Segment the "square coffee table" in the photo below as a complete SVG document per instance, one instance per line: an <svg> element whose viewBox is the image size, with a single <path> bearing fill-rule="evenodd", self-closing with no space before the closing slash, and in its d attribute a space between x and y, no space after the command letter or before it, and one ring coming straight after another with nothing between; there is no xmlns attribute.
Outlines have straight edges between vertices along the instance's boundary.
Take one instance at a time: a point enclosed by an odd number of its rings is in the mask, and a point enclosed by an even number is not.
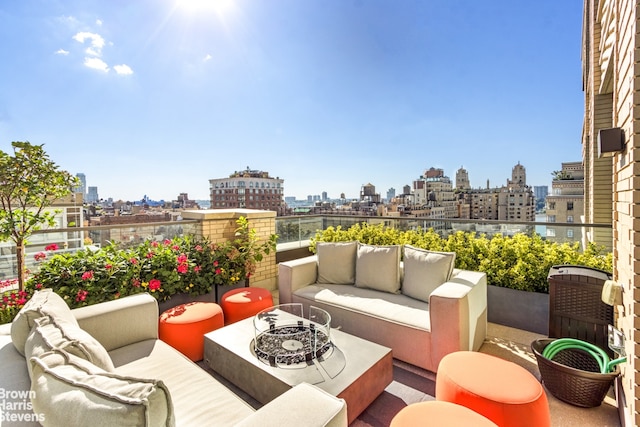
<svg viewBox="0 0 640 427"><path fill-rule="evenodd" d="M281 363L276 364L257 357L254 348L256 333L252 317L243 320L205 334L204 347L204 361L209 367L262 404L267 403L294 386L302 382L314 384L325 391L346 401L349 424L353 422L384 390L392 381L392 353L391 349L342 332L336 329L330 329L330 336L334 349L318 358L289 366Z"/></svg>

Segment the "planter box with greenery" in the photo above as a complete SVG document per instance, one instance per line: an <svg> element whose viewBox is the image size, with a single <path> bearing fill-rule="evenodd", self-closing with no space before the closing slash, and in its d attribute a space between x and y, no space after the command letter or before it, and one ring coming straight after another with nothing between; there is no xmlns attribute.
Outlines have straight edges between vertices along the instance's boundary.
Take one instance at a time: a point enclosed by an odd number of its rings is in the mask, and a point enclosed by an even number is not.
<svg viewBox="0 0 640 427"><path fill-rule="evenodd" d="M488 313L489 321L536 332L546 334L548 321L548 285L547 276L552 266L564 264L581 265L608 271L612 271L612 254L606 252L604 247L589 243L584 251L580 250L579 244L559 243L547 241L537 234L533 235L517 234L512 237L497 235L491 238L471 232L458 231L443 238L433 230L411 230L405 231L380 225L358 224L347 229L329 227L323 231L319 231L311 242L310 251L315 252L315 243L319 241L358 241L362 243L378 245L407 244L431 250L456 252L455 268L486 272L489 286L508 289L505 293L498 289L489 289L488 294ZM532 293L536 293L544 295L526 295ZM525 302L521 297L528 297Z"/></svg>
<svg viewBox="0 0 640 427"><path fill-rule="evenodd" d="M57 247L50 247L47 251L36 254L35 258L41 262L39 270L28 278L24 293L12 292L16 296L6 295L0 307L0 320L5 323L11 321L17 312L35 290L43 288L51 288L65 300L71 308L79 307L119 298L141 292L148 292L157 299L162 307L168 308L183 301L180 296L175 303L168 302L176 295L186 295L190 298L208 299L208 294L215 294L215 286L245 285L255 270L256 263L261 261L265 255L275 250L276 236L271 236L267 242L258 242L255 231L244 216L237 220L236 237L221 244L211 244L205 239L192 236L179 237L161 242L147 241L133 248L121 249L116 245L108 245L97 250L88 248L74 253L56 253Z"/></svg>

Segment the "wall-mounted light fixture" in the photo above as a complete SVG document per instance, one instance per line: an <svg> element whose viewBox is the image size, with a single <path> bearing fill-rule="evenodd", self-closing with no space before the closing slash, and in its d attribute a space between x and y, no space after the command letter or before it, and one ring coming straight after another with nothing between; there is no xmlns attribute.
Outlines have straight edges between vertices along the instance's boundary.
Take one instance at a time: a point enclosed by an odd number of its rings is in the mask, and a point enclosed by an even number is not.
<svg viewBox="0 0 640 427"><path fill-rule="evenodd" d="M610 157L623 150L624 142L624 131L620 128L611 128L607 129L600 129L598 133L598 158L606 157Z"/></svg>

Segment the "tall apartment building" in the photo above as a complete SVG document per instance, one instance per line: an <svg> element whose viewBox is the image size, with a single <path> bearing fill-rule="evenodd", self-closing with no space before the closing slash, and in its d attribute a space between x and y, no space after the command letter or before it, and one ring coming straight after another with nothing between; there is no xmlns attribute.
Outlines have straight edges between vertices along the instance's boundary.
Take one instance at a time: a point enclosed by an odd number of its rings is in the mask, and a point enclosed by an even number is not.
<svg viewBox="0 0 640 427"><path fill-rule="evenodd" d="M623 427L640 425L640 334L638 319L640 315L640 228L640 146L637 135L640 128L640 69L638 65L640 54L640 0L584 0L582 46L582 76L585 104L582 136L585 198L585 223L611 224L612 228L588 228L586 237L589 241L611 245L613 250L613 280L622 290L621 303L615 306L615 327L621 330L625 339L626 362L620 365L621 375L616 381L616 393Z"/></svg>
<svg viewBox="0 0 640 427"><path fill-rule="evenodd" d="M275 211L281 216L284 212L285 207L284 200L284 179L270 177L268 172L248 169L234 172L228 178L210 179L210 201L211 209L243 208L252 209L270 210Z"/></svg>
<svg viewBox="0 0 640 427"><path fill-rule="evenodd" d="M582 218L584 214L584 171L582 166L582 162L566 162L562 164L562 169L556 173L552 181L552 189L551 194L547 195L546 210L547 219L546 234L548 240L560 242L582 241L582 227L553 226L554 223L582 223Z"/></svg>
<svg viewBox="0 0 640 427"><path fill-rule="evenodd" d="M467 170L461 167L456 173L456 184L455 188L461 190L467 190L471 189L471 187L469 177Z"/></svg>
<svg viewBox="0 0 640 427"><path fill-rule="evenodd" d="M88 189L86 196L86 200L88 203L92 203L100 201L99 200L98 191L98 187L94 186L89 186Z"/></svg>
<svg viewBox="0 0 640 427"><path fill-rule="evenodd" d="M458 218L457 198L454 193L453 189L453 185L449 177L444 174L444 170L431 167L418 179L413 182L413 187L412 192L414 205L416 209L425 208L431 209L435 212L434 208L438 208L438 216L444 218Z"/></svg>
<svg viewBox="0 0 640 427"><path fill-rule="evenodd" d="M523 165L518 163L512 170L512 179L507 181L507 185L500 188L498 198L498 220L503 221L535 221L535 199L532 188L526 184L526 170Z"/></svg>
<svg viewBox="0 0 640 427"><path fill-rule="evenodd" d="M462 186L456 188L460 200L469 205L469 219L476 219L500 220L505 222L516 221L535 221L535 198L531 187L526 184L526 169L519 162L512 170L512 176L505 186L493 188L475 189L468 187L468 175L463 179L466 174L465 169L460 169L456 176L462 178L459 181Z"/></svg>
<svg viewBox="0 0 640 427"><path fill-rule="evenodd" d="M86 181L86 177L84 173L77 173L76 176L78 178L79 184L76 188L73 189L74 193L81 193L83 196L83 198L86 197L87 190Z"/></svg>

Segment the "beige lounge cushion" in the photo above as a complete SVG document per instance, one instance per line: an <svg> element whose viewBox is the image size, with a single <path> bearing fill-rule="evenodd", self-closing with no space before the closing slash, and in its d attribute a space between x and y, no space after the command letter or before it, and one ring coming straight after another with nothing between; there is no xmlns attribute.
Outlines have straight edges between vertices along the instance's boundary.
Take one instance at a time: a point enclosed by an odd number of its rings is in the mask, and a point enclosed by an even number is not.
<svg viewBox="0 0 640 427"><path fill-rule="evenodd" d="M44 426L74 426L85 425L111 427L116 426L165 426L175 426L172 401L169 391L161 381L133 378L105 372L83 360L75 357L61 350L53 350L40 356L31 358L33 374L31 393L33 410Z"/></svg>
<svg viewBox="0 0 640 427"><path fill-rule="evenodd" d="M443 252L431 251L414 247L410 245L404 245L404 274L402 286L402 293L408 296L425 302L429 302L429 296L437 287L449 280L454 268L456 254L453 252Z"/></svg>
<svg viewBox="0 0 640 427"><path fill-rule="evenodd" d="M316 245L316 250L318 262L318 278L316 282L326 284L354 284L356 273L356 260L357 242L318 242Z"/></svg>
<svg viewBox="0 0 640 427"><path fill-rule="evenodd" d="M71 354L87 361L106 371L110 372L114 372L114 366L110 357L106 350L98 341L85 331L77 326L66 322L58 321L49 316L45 316L35 320L35 324L30 333L25 344L25 357L28 359L35 356L39 356L54 349L62 349ZM32 377L31 366L27 364L30 377Z"/></svg>
<svg viewBox="0 0 640 427"><path fill-rule="evenodd" d="M43 316L48 315L53 318L65 321L79 326L69 307L65 301L51 289L43 289L35 292L15 317L11 325L11 333L12 341L18 352L23 355L25 354L24 349L25 343L30 332L35 322L35 320Z"/></svg>
<svg viewBox="0 0 640 427"><path fill-rule="evenodd" d="M400 268L401 246L397 245L388 245L390 246L358 244L356 263L356 277L355 286L363 288L367 288L392 293L399 293L401 285L400 276Z"/></svg>

